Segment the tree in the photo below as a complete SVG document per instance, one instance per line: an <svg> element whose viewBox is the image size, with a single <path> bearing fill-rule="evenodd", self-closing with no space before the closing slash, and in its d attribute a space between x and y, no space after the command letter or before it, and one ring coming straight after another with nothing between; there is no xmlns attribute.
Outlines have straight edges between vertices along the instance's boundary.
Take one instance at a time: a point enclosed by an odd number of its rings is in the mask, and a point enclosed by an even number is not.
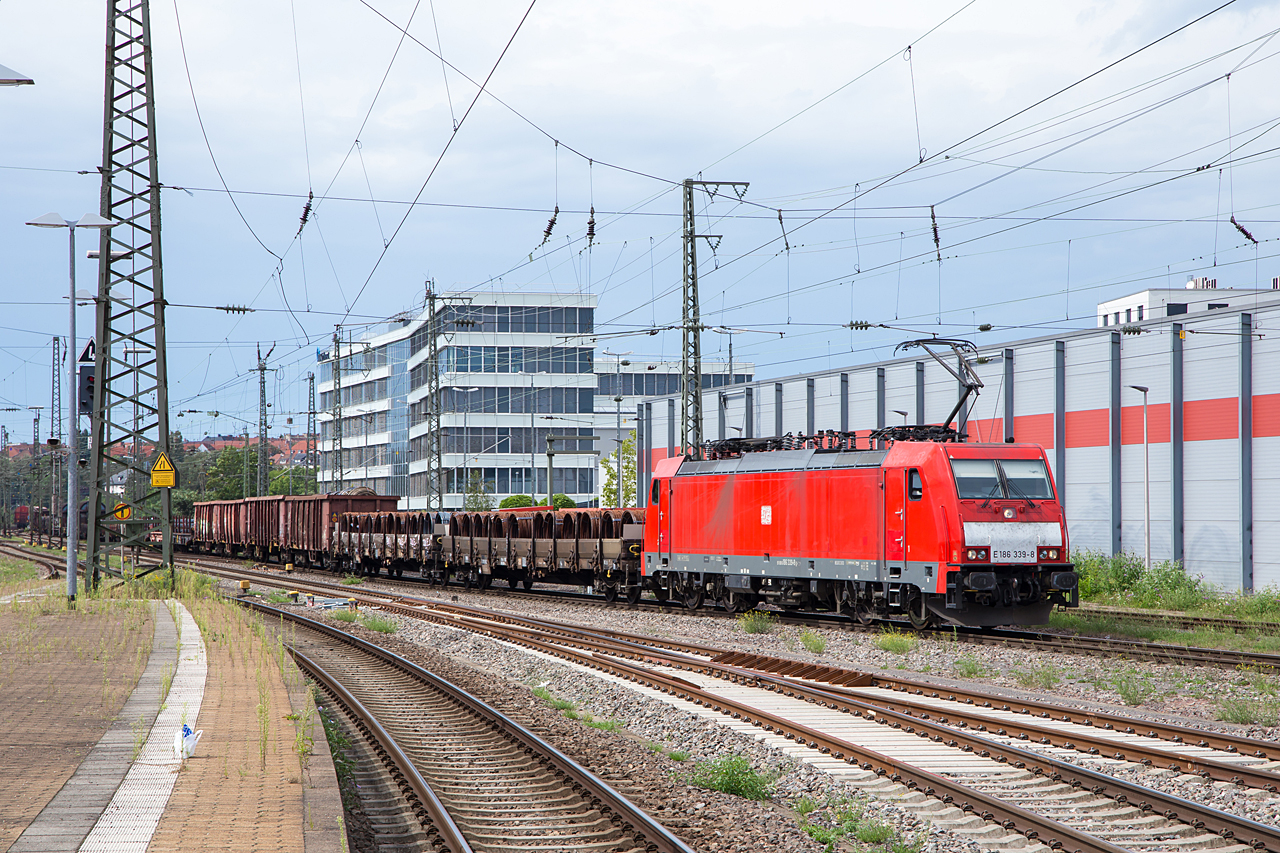
<svg viewBox="0 0 1280 853"><path fill-rule="evenodd" d="M502 500L499 505L499 509L513 509L533 506L534 502L531 496L522 494L512 495Z"/></svg>
<svg viewBox="0 0 1280 853"><path fill-rule="evenodd" d="M470 512L488 511L494 509L494 500L480 472L472 470L465 485L463 509Z"/></svg>
<svg viewBox="0 0 1280 853"><path fill-rule="evenodd" d="M298 466L292 470L292 481L288 468L275 468L269 474L269 495L308 495L317 493L316 474L315 469Z"/></svg>
<svg viewBox="0 0 1280 853"><path fill-rule="evenodd" d="M635 452L636 442L636 433L633 429L623 441L618 450L604 458L602 462L605 474L602 498L603 505L609 507L635 507L636 475L637 477ZM618 452L622 455L621 477L622 483L621 494L618 488Z"/></svg>
<svg viewBox="0 0 1280 853"><path fill-rule="evenodd" d="M236 500L244 497L244 452L239 448L228 446L218 453L214 462L208 470L205 492L207 500Z"/></svg>
<svg viewBox="0 0 1280 853"><path fill-rule="evenodd" d="M576 508L577 504L574 500L565 494L561 493L556 493L552 498L552 504L555 509L563 509Z"/></svg>

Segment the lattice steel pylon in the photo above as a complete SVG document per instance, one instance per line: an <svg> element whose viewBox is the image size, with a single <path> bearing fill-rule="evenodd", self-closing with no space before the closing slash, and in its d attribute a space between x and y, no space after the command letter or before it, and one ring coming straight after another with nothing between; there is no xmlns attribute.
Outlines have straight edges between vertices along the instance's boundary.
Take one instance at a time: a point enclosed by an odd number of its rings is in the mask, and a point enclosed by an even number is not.
<svg viewBox="0 0 1280 853"><path fill-rule="evenodd" d="M695 455L701 452L703 435L700 337L705 327L701 323L698 290L698 268L696 252L696 239L718 239L721 235L697 234L695 222L694 187L731 186L740 200L749 186L747 182L722 182L685 179L682 190L683 209L682 320L681 392L680 453Z"/></svg>
<svg viewBox="0 0 1280 853"><path fill-rule="evenodd" d="M335 325L331 357L333 402L331 415L332 431L331 463L330 468L329 493L337 493L344 490L344 465L342 409L342 392L341 377L342 369L340 325Z"/></svg>
<svg viewBox="0 0 1280 853"><path fill-rule="evenodd" d="M306 466L318 468L316 457L317 431L317 417L315 391L315 376L313 372L308 372L307 376L308 384L308 400L306 450Z"/></svg>
<svg viewBox="0 0 1280 853"><path fill-rule="evenodd" d="M96 316L96 377L90 443L88 535L89 561L94 586L106 561L108 545L103 535L109 515L118 501L130 506L130 523L121 530L120 546L148 547L147 534L157 526L162 534L162 566L172 567L170 489L150 489L150 467L158 453L170 451L161 243L160 185L157 169L156 126L148 0L108 0L102 179L100 214L118 223L112 230L102 229ZM113 491L111 478L121 476L142 482L141 489ZM134 403L139 412L136 422L132 417Z"/></svg>
<svg viewBox="0 0 1280 853"><path fill-rule="evenodd" d="M427 387L425 420L427 425L426 437L427 441L426 455L427 467L425 474L427 509L434 512L444 511L445 475L443 464L443 438L441 434L441 392L438 337L440 329L437 313L437 297L429 282L426 296L427 310Z"/></svg>

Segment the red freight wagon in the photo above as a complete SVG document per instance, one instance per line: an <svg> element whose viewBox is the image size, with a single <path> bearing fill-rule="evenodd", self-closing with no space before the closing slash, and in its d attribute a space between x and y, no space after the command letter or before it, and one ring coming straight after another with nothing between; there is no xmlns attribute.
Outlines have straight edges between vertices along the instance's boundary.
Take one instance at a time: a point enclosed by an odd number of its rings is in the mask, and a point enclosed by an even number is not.
<svg viewBox="0 0 1280 853"><path fill-rule="evenodd" d="M200 502L195 504L192 542L193 546L206 551L224 554L237 553L244 544L243 533L243 501L235 500Z"/></svg>
<svg viewBox="0 0 1280 853"><path fill-rule="evenodd" d="M243 503L245 524L243 544L248 555L260 560L265 560L279 550L281 539L281 519L284 496L264 496L244 499Z"/></svg>
<svg viewBox="0 0 1280 853"><path fill-rule="evenodd" d="M303 565L317 564L322 566L337 549L334 533L341 516L346 513L390 512L395 510L399 501L397 496L331 494L285 497L281 512L281 548L285 562L296 562Z"/></svg>
<svg viewBox="0 0 1280 853"><path fill-rule="evenodd" d="M658 462L651 485L642 564L644 586L697 607L708 594L733 611L765 598L784 605L844 608L867 620L877 615L903 614L919 626L940 620L976 625L1043 623L1054 604L1076 604L1076 577L1067 559L1066 527L1040 446L899 440L877 450L850 450L846 444L825 449L819 441L801 449L751 451L751 442L736 442L737 455L703 460L675 457Z"/></svg>

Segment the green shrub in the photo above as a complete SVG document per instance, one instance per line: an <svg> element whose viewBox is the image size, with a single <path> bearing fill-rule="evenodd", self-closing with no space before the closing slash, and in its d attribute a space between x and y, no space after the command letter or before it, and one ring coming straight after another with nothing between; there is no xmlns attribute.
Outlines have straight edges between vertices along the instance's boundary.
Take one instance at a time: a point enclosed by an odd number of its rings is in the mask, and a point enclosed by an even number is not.
<svg viewBox="0 0 1280 853"><path fill-rule="evenodd" d="M692 785L753 800L761 801L769 799L771 779L753 770L748 759L740 754L711 760L697 762L686 780Z"/></svg>
<svg viewBox="0 0 1280 853"><path fill-rule="evenodd" d="M555 509L571 509L577 507L577 503L567 495L562 493L555 493L552 498L552 504Z"/></svg>
<svg viewBox="0 0 1280 853"><path fill-rule="evenodd" d="M339 609L334 609L329 612L332 618L342 622L352 623L356 621L358 617L357 613L349 610Z"/></svg>
<svg viewBox="0 0 1280 853"><path fill-rule="evenodd" d="M875 645L881 650L897 654L905 655L914 650L918 644L918 640L916 636L890 628L886 628L875 637Z"/></svg>
<svg viewBox="0 0 1280 853"><path fill-rule="evenodd" d="M266 602L277 604L287 604L294 603L294 599L280 592L272 592L265 597Z"/></svg>
<svg viewBox="0 0 1280 853"><path fill-rule="evenodd" d="M1141 555L1125 552L1109 556L1097 552L1085 551L1071 554L1078 574L1082 599L1121 605L1182 611L1214 608L1224 596L1219 590L1199 577L1190 577L1179 563L1172 561L1155 562L1148 570Z"/></svg>
<svg viewBox="0 0 1280 853"><path fill-rule="evenodd" d="M341 580L341 583L345 585L360 585L363 581L363 576L356 574L345 574Z"/></svg>
<svg viewBox="0 0 1280 853"><path fill-rule="evenodd" d="M397 629L395 622L386 617L378 615L370 615L360 620L361 624L366 628L373 631L385 633L394 633Z"/></svg>
<svg viewBox="0 0 1280 853"><path fill-rule="evenodd" d="M814 654L820 655L824 652L827 645L827 639L820 634L805 627L800 634L800 641L806 650Z"/></svg>
<svg viewBox="0 0 1280 853"><path fill-rule="evenodd" d="M772 632L776 624L777 618L772 612L753 609L740 614L736 618L737 626L746 633L753 634L766 634Z"/></svg>
<svg viewBox="0 0 1280 853"><path fill-rule="evenodd" d="M499 509L512 509L535 506L532 496L521 494L519 495L512 495L502 500L499 504Z"/></svg>

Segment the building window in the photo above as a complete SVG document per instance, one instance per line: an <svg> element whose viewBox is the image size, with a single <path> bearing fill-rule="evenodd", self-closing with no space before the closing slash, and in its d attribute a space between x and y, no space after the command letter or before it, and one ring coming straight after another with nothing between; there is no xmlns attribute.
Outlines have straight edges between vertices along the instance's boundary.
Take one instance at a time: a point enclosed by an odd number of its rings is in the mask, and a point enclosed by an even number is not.
<svg viewBox="0 0 1280 853"><path fill-rule="evenodd" d="M1132 309L1125 309L1125 322L1127 323L1132 322Z"/></svg>
<svg viewBox="0 0 1280 853"><path fill-rule="evenodd" d="M1109 325L1109 317L1106 313L1102 315L1103 326L1105 327Z"/></svg>
<svg viewBox="0 0 1280 853"><path fill-rule="evenodd" d="M1138 320L1141 321L1144 319L1144 306L1139 305L1137 309L1138 316Z"/></svg>
<svg viewBox="0 0 1280 853"><path fill-rule="evenodd" d="M1114 315L1114 321L1116 325L1120 325L1120 313L1118 310Z"/></svg>

